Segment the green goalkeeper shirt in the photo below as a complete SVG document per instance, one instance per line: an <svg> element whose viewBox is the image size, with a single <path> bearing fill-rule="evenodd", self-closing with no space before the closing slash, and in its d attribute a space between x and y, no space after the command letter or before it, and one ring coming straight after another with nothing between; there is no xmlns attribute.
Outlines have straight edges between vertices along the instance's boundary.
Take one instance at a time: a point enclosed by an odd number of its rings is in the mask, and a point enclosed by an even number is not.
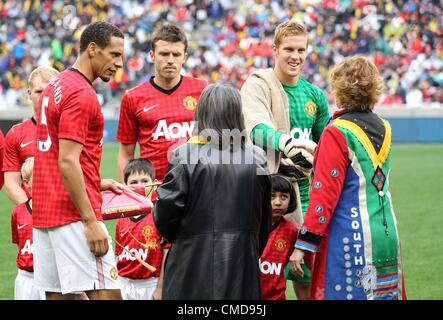
<svg viewBox="0 0 443 320"><path fill-rule="evenodd" d="M296 86L282 85L288 98L290 122L290 135L297 139L309 139L318 143L321 135L329 119L329 114L328 107L325 96L321 90L316 86L300 77ZM277 131L273 128L265 124L259 124L252 129L251 138L254 143L265 148L273 148L278 151L278 142L280 137L284 132ZM302 209L303 215L306 211L309 198L308 194L309 190L309 180L303 180L299 182L300 195L303 207Z"/></svg>

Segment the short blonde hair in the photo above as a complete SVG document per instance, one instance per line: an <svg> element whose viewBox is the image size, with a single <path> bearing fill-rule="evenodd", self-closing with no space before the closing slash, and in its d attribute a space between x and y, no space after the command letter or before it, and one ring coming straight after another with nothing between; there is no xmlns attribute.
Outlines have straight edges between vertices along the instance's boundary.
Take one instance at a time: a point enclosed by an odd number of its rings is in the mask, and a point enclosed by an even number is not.
<svg viewBox="0 0 443 320"><path fill-rule="evenodd" d="M332 94L341 108L355 111L372 110L380 98L384 84L383 79L380 75L378 70L374 63L364 56L358 55L347 57L329 71L329 78Z"/></svg>
<svg viewBox="0 0 443 320"><path fill-rule="evenodd" d="M308 47L309 42L308 31L305 26L295 21L290 20L280 24L276 27L274 34L274 44L277 48L281 43L283 39L284 38L290 36L296 36L303 35L308 37L307 45Z"/></svg>
<svg viewBox="0 0 443 320"><path fill-rule="evenodd" d="M32 179L34 164L34 157L28 157L22 165L21 170L21 174L23 181L24 181L31 187L30 183Z"/></svg>
<svg viewBox="0 0 443 320"><path fill-rule="evenodd" d="M27 84L28 88L32 88L34 80L38 77L39 78L44 82L48 82L53 78L58 75L59 72L55 69L51 67L47 66L42 66L38 67L32 71L28 78Z"/></svg>

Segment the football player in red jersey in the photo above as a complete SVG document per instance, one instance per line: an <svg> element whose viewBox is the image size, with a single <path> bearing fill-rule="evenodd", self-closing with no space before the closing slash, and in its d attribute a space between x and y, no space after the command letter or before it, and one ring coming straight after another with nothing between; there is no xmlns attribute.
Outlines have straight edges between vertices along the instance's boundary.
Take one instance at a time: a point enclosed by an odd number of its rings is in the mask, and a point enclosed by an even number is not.
<svg viewBox="0 0 443 320"><path fill-rule="evenodd" d="M269 235L266 246L260 258L261 281L262 297L263 300L286 300L286 281L284 273L284 268L288 263L294 247L297 237L298 229L292 222L282 217L286 214L293 212L296 208L297 203L295 191L291 182L286 178L279 174L271 174L272 192L271 200L272 206L272 229Z"/></svg>
<svg viewBox="0 0 443 320"><path fill-rule="evenodd" d="M102 200L100 191L110 189L121 192L116 181L100 179L100 165L102 150L104 119L92 82L99 77L105 82L110 80L122 65L124 35L118 28L106 22L99 21L86 26L80 38L80 53L72 68L66 70L53 79L42 93L38 104L37 133L38 150L36 154L33 180L34 276L36 286L45 291L47 299L77 299L83 297L77 293L85 292L90 299L120 299L120 285L111 243L111 238L102 220L101 206Z"/></svg>
<svg viewBox="0 0 443 320"><path fill-rule="evenodd" d="M26 159L35 155L36 151L36 130L37 106L39 98L43 90L48 84L50 80L58 74L58 71L50 67L42 66L33 70L29 76L27 84L27 91L33 107L34 112L31 118L21 123L14 125L8 132L5 139L4 152L4 159L2 169L4 171L5 187L7 195L12 202L16 205L25 202L29 198L30 194L25 184L21 185L22 181L20 173L21 167Z"/></svg>
<svg viewBox="0 0 443 320"><path fill-rule="evenodd" d="M25 202L20 204L13 209L11 219L12 239L12 243L17 244L18 252L16 261L18 272L15 282L14 299L17 300L44 300L45 296L43 291L39 290L34 286L33 257L32 249L33 245L32 228L32 199L30 198ZM21 176L31 191L32 188L32 177L34 162L34 158L30 157L25 160L21 169Z"/></svg>
<svg viewBox="0 0 443 320"><path fill-rule="evenodd" d="M124 300L160 300L162 292L163 274L164 261L170 245L161 243L162 238L155 226L153 219L152 214L119 219L116 226L116 231L115 240L124 247L116 246L115 255L117 258L117 268L122 281L121 293ZM155 178L155 171L151 163L148 159L132 159L128 164L123 171L125 184L130 185L143 185L150 184ZM137 256L157 269L155 271L151 271L137 261L134 256Z"/></svg>
<svg viewBox="0 0 443 320"><path fill-rule="evenodd" d="M129 161L134 158L136 143L140 144L140 157L151 160L156 170L157 179L162 180L169 165L167 158L169 149L181 141L187 140L192 133L194 112L202 90L207 86L208 82L179 74L187 56L187 41L186 36L181 29L173 25L169 24L163 26L154 32L152 36L152 48L150 56L154 63L155 71L151 79L127 91L122 98L117 136L120 146L118 158L118 177L123 183L123 169Z"/></svg>

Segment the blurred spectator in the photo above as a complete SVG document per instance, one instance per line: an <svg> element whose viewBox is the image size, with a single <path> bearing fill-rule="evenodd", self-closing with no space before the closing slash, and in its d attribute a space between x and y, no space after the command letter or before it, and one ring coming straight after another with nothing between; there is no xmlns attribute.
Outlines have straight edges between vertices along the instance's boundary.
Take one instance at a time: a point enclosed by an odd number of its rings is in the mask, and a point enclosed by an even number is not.
<svg viewBox="0 0 443 320"><path fill-rule="evenodd" d="M409 107L413 107L417 108L423 106L423 94L416 82L414 85L410 87L406 95L406 105Z"/></svg>
<svg viewBox="0 0 443 320"><path fill-rule="evenodd" d="M382 98L380 104L384 106L398 106L404 104L404 101L400 93L394 89L392 87L387 94Z"/></svg>
<svg viewBox="0 0 443 320"><path fill-rule="evenodd" d="M406 94L411 95L410 88L414 85L415 103L421 91L423 103L443 103L443 0L341 0L289 0L285 1L245 0L107 0L80 1L68 0L25 0L19 1L5 0L0 3L0 109L26 104L25 79L33 67L50 64L61 71L73 63L79 49L75 45L85 25L95 20L106 20L119 26L126 36L125 57L125 68L108 84L96 83L104 104L120 99L123 92L149 78L152 73L152 63L149 58L150 34L156 25L166 22L172 22L182 26L191 36L189 46L189 57L184 69L187 74L212 81L230 82L239 88L253 70L273 65L271 48L272 42L272 31L278 23L291 18L302 22L309 28L311 41L309 59L306 63L304 72L306 79L323 89L327 96L329 103L333 103L326 80L330 67L346 56L359 53L372 57L382 74L386 84L384 98L380 101L389 105L400 100L406 104Z"/></svg>

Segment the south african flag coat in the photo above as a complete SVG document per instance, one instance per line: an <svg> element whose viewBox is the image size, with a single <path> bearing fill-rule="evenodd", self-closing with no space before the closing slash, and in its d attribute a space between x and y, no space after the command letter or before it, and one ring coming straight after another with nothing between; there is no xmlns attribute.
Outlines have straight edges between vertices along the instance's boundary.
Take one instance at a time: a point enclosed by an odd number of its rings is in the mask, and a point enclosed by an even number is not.
<svg viewBox="0 0 443 320"><path fill-rule="evenodd" d="M399 236L389 188L389 175L391 167L391 129L389 123L370 111L362 112L337 111L322 135L316 151L314 163L314 178L311 186L309 207L296 244L297 248L313 252L311 261L312 289L312 299L360 299L406 299Z"/></svg>

